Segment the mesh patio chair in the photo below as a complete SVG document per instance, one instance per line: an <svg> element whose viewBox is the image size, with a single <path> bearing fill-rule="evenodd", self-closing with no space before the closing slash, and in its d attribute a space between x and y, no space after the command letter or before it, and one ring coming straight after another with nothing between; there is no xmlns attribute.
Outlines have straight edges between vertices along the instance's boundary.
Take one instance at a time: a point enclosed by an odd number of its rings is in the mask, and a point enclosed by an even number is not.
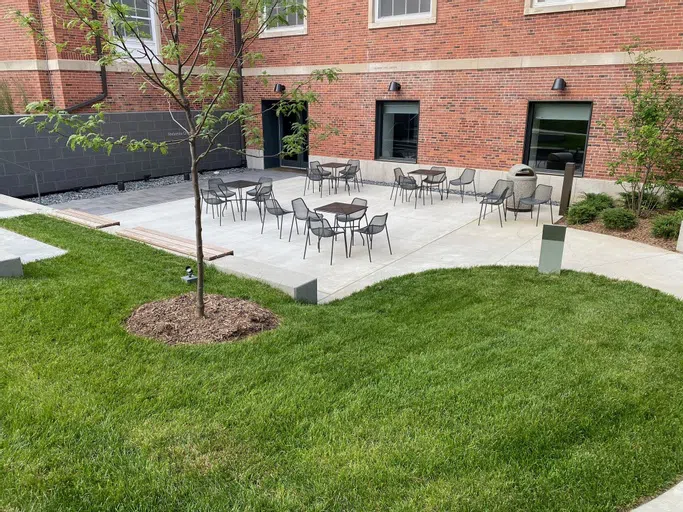
<svg viewBox="0 0 683 512"><path fill-rule="evenodd" d="M462 173L459 178L450 181L447 187L447 200L449 195L450 189L451 186L458 187L460 191L462 202L464 202L465 186L472 184L474 191L475 202L477 197L475 180L476 170L471 168L466 168Z"/></svg>
<svg viewBox="0 0 683 512"><path fill-rule="evenodd" d="M208 180L208 189L213 191L221 198L225 200L226 206L229 202L232 212L234 222L235 218L234 210L233 201L236 201L237 194L233 191L228 188L221 178L212 178ZM208 213L208 208L209 204L207 202L206 213ZM240 207L238 203L238 208ZM202 199L203 202L203 196Z"/></svg>
<svg viewBox="0 0 683 512"><path fill-rule="evenodd" d="M396 188L398 188L399 184L400 178L405 176L401 168L395 168L393 172L394 172L394 181L392 185L391 195L390 196L390 201L393 197L393 195Z"/></svg>
<svg viewBox="0 0 683 512"><path fill-rule="evenodd" d="M331 249L330 264L332 266L334 250L334 243L337 236L343 234L344 240L345 255L348 257L347 248L347 243L346 230L339 228L333 228L327 219L321 217L316 219L311 218L307 221L308 225L308 230L305 245L303 259L305 259L308 245L310 240L311 234L318 237L317 248L320 253L320 243L323 238L331 238Z"/></svg>
<svg viewBox="0 0 683 512"><path fill-rule="evenodd" d="M277 200L271 197L264 200L264 210L262 218L262 224L261 235L263 233L267 212L276 217L276 223L279 230L279 238L282 239L282 229L284 222L284 217L289 214L293 213L292 211L288 210L282 208Z"/></svg>
<svg viewBox="0 0 683 512"><path fill-rule="evenodd" d="M413 192L415 195L415 209L417 206L417 201L421 185L417 184L416 180L409 176L399 176L398 187L400 191L402 202L403 204L405 197L406 193L412 194ZM394 206L396 205L396 201L399 195L399 191L397 191L394 197ZM408 202L410 199L410 195L408 195ZM423 195L423 206L425 203Z"/></svg>
<svg viewBox="0 0 683 512"><path fill-rule="evenodd" d="M366 207L365 209L355 213L346 215L344 214L336 214L334 227L342 226L340 227L346 227L349 223L352 230L351 243L353 245L353 233L356 226L360 229L362 220L365 219L366 225L367 225L367 200L360 198L354 198L351 203L352 204Z"/></svg>
<svg viewBox="0 0 683 512"><path fill-rule="evenodd" d="M485 220L487 206L491 206L491 209L497 205L501 227L503 227L501 211L501 206L505 207L505 202L509 195L510 186L512 182L508 180L498 180L491 192L484 196L480 204L481 204L478 225L481 225L482 213Z"/></svg>
<svg viewBox="0 0 683 512"><path fill-rule="evenodd" d="M514 186L514 182L510 180L497 180L505 182L505 185L508 189L505 196L505 201L503 205L503 212L505 220L507 221L508 201L509 198L512 198L514 205L515 199ZM494 191L484 195L484 197L491 195ZM491 213L493 210L493 205L491 208ZM496 185L499 183L497 181Z"/></svg>
<svg viewBox="0 0 683 512"><path fill-rule="evenodd" d="M319 174L323 176L330 176L332 175L331 171L328 171L322 168L319 161L310 161L305 180L304 196L309 185L312 181L310 178L310 174L311 170L315 170Z"/></svg>
<svg viewBox="0 0 683 512"><path fill-rule="evenodd" d="M440 195L442 201L443 199L443 187L446 182L447 176L445 167L438 167L434 166L430 169L434 171L438 171L442 173L434 176L429 176L422 180L420 193L422 194L427 191L430 191L431 204L433 204L433 191L436 190Z"/></svg>
<svg viewBox="0 0 683 512"><path fill-rule="evenodd" d="M264 177L260 177L258 181L259 184L268 183L272 186L273 180L272 178ZM252 189L247 191L247 196L252 197L253 197L257 194L258 190L258 185Z"/></svg>
<svg viewBox="0 0 683 512"><path fill-rule="evenodd" d="M312 183L315 191L315 187L318 186L320 190L320 196L323 197L323 185L324 181L328 181L328 193L331 194L331 182L335 180L330 171L324 171L319 165L317 166L312 165L316 162L313 162L308 172L307 177L307 183L310 182ZM306 194L307 185L304 190L304 195Z"/></svg>
<svg viewBox="0 0 683 512"><path fill-rule="evenodd" d="M536 187L532 196L520 199L519 205L526 205L531 206L531 217L533 220L533 210L534 206L538 206L538 209L536 222L536 226L538 226L540 215L541 205L548 204L550 209L551 223L554 223L551 199L552 195L553 187L551 186L541 184ZM515 221L517 218L517 210L515 213Z"/></svg>
<svg viewBox="0 0 683 512"><path fill-rule="evenodd" d="M208 206L211 205L212 214L212 218L215 218L215 212L216 208L218 209L219 219L219 226L222 225L222 218L223 212L229 201L220 195L217 191L209 189L201 189L200 191L202 200L207 206L207 214L208 212ZM234 209L233 212L233 219L235 219L234 214Z"/></svg>
<svg viewBox="0 0 683 512"><path fill-rule="evenodd" d="M221 191L219 187L220 186L225 184L221 178L212 178L208 180L207 184L208 190L212 190L216 192L217 194L221 194ZM208 213L208 208L209 204L207 202L206 209L206 213Z"/></svg>
<svg viewBox="0 0 683 512"><path fill-rule="evenodd" d="M299 220L304 221L304 232L306 232L309 219L318 219L322 218L322 215L310 210L302 198L297 198L292 201L293 214L292 223L290 229L289 240L291 243L291 239L294 226L296 225L297 234L299 234L298 222Z"/></svg>
<svg viewBox="0 0 683 512"><path fill-rule="evenodd" d="M386 232L387 240L389 248L390 254L393 254L390 241L387 224L388 212L383 215L375 215L370 221L367 226L361 227L353 231L352 234L358 232L361 236L366 235L368 239L367 248L368 246L368 253L370 262L372 261L371 256L371 251L373 244L374 236L384 231ZM350 257L353 243L349 249L349 255Z"/></svg>
<svg viewBox="0 0 683 512"><path fill-rule="evenodd" d="M365 185L364 184L360 162L359 160L354 160L350 159L346 162L348 166L354 166L358 168L358 177L360 181L361 186Z"/></svg>
<svg viewBox="0 0 683 512"><path fill-rule="evenodd" d="M257 185L256 190L256 194L251 197L245 197L244 214L244 218L246 221L247 209L247 202L251 201L255 202L259 210L259 217L261 218L265 213L262 208L262 206L266 200L273 197L273 186L272 182L264 182Z"/></svg>
<svg viewBox="0 0 683 512"><path fill-rule="evenodd" d="M350 195L351 189L350 183L351 181L360 193L360 188L358 182L358 177L359 167L352 165L340 172L336 179L337 187L340 181L344 181L345 187L348 191L349 196Z"/></svg>

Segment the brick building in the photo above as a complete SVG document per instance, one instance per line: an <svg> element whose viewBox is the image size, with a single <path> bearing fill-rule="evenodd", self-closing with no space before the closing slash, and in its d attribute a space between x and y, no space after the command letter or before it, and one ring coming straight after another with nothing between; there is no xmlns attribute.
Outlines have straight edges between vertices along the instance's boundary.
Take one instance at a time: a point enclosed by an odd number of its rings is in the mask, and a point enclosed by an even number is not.
<svg viewBox="0 0 683 512"><path fill-rule="evenodd" d="M319 122L336 124L341 132L311 149L310 160L360 159L363 177L391 182L393 168L400 165L404 171L431 165L445 165L454 178L463 167L505 172L515 163L526 162L544 175L543 180L557 183L567 161L576 162L580 179L575 180L579 189L611 189L606 163L608 158L607 142L598 122L623 111L622 92L630 77L623 46L639 39L643 47L650 47L678 73L683 72L683 4L676 0L339 0L332 2L308 0L307 18L269 31L255 48L265 56L258 68L245 69L245 100L259 104L279 96L254 78L266 70L272 77L271 82L289 86L314 68L333 67L340 69L340 82L319 87L322 101L311 106L309 114ZM255 151L249 165L270 167L282 164ZM480 172L483 188L500 176L500 172ZM567 82L565 90L551 90L558 77ZM391 81L400 84L400 91L388 91ZM266 146L268 142L268 123L264 122Z"/></svg>
<svg viewBox="0 0 683 512"><path fill-rule="evenodd" d="M261 108L281 97L272 90L275 83L289 87L315 69L334 67L340 71L338 83L317 86L322 101L309 107L309 116L322 124L337 126L339 133L312 147L309 154L287 159L277 156L281 139L294 119L278 119L269 113L263 118L264 148L251 148L247 163L252 167L306 167L308 160L360 159L364 178L391 182L393 168L400 165L405 171L424 166L445 165L453 176L465 167L478 168L483 188L516 163L527 163L542 173L545 181L554 181L568 161L577 163L578 189L609 189L607 140L598 122L624 111L622 92L629 79L628 58L622 48L638 39L678 73L683 72L683 4L678 0L291 0L307 3L307 16L290 16L289 24L268 28L252 49L263 54L263 60L243 70L245 100ZM51 98L60 107L74 106L102 93L100 71L95 62L42 45L4 17L0 23L0 81L8 83L18 109L25 99ZM111 112L132 113L168 110L168 102L151 91L139 92L139 82L123 64L107 68L108 90L106 101ZM64 38L58 0L8 0L9 8L35 12L48 34ZM232 39L232 21L228 15L223 25L227 41ZM158 25L152 14L148 15L155 37L161 38ZM271 75L270 85L264 87L259 77L264 71ZM401 85L399 90L388 91L391 82ZM126 0L143 5L147 0ZM566 87L553 90L555 82Z"/></svg>

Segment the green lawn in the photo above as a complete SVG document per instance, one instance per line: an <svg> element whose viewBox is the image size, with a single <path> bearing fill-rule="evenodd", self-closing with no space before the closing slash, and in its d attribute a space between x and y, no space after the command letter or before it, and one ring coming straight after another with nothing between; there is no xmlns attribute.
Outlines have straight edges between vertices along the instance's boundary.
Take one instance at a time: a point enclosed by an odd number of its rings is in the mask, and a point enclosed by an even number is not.
<svg viewBox="0 0 683 512"><path fill-rule="evenodd" d="M33 216L2 221L0 225L69 250L65 257L26 265L26 279L0 280L0 510L367 510L568 511L619 510L669 486L683 473L683 302L640 286L572 272L549 278L525 267L435 271L392 279L339 302L320 307L299 305L265 285L208 271L207 291L252 299L274 310L283 320L280 328L236 344L170 347L126 334L121 324L137 305L188 291L180 279L187 261L138 244L43 217Z"/></svg>

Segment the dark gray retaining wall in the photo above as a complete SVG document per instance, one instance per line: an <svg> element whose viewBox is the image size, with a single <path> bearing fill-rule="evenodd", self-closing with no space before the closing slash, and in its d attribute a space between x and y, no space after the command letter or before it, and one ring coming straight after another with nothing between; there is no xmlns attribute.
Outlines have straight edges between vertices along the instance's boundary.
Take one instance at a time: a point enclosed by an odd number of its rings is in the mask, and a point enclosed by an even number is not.
<svg viewBox="0 0 683 512"><path fill-rule="evenodd" d="M37 175L40 194L115 183L120 180L129 181L141 179L148 174L157 177L184 173L189 171L189 150L186 143L170 147L167 155L149 152L129 152L116 147L109 156L104 152L86 152L80 149L73 151L65 146L66 140L45 132L36 133L34 126L22 127L16 123L21 116L0 116L0 194L20 197L37 195L35 180ZM123 133L135 139L147 138L154 141L174 140L181 137L180 129L167 112L144 112L140 113L116 113L106 114L106 123L103 127L103 134L117 137ZM220 150L212 153L201 163L201 170L213 170L240 166L243 158L234 151ZM233 126L222 135L220 142L226 147L240 149L240 132L238 126ZM182 119L182 115L176 112L176 119Z"/></svg>

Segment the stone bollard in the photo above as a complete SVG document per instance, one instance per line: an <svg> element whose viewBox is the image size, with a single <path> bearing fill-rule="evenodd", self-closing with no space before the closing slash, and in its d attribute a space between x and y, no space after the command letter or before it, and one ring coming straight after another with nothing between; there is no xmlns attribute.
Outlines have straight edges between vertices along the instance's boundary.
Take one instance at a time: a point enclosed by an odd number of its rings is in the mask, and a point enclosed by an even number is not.
<svg viewBox="0 0 683 512"><path fill-rule="evenodd" d="M547 274L559 274L561 269L566 232L567 228L564 226L546 224L543 228L542 243L538 269L540 273Z"/></svg>
<svg viewBox="0 0 683 512"><path fill-rule="evenodd" d="M677 251L681 253L683 253L683 221L681 224L681 229L679 235L677 246Z"/></svg>

